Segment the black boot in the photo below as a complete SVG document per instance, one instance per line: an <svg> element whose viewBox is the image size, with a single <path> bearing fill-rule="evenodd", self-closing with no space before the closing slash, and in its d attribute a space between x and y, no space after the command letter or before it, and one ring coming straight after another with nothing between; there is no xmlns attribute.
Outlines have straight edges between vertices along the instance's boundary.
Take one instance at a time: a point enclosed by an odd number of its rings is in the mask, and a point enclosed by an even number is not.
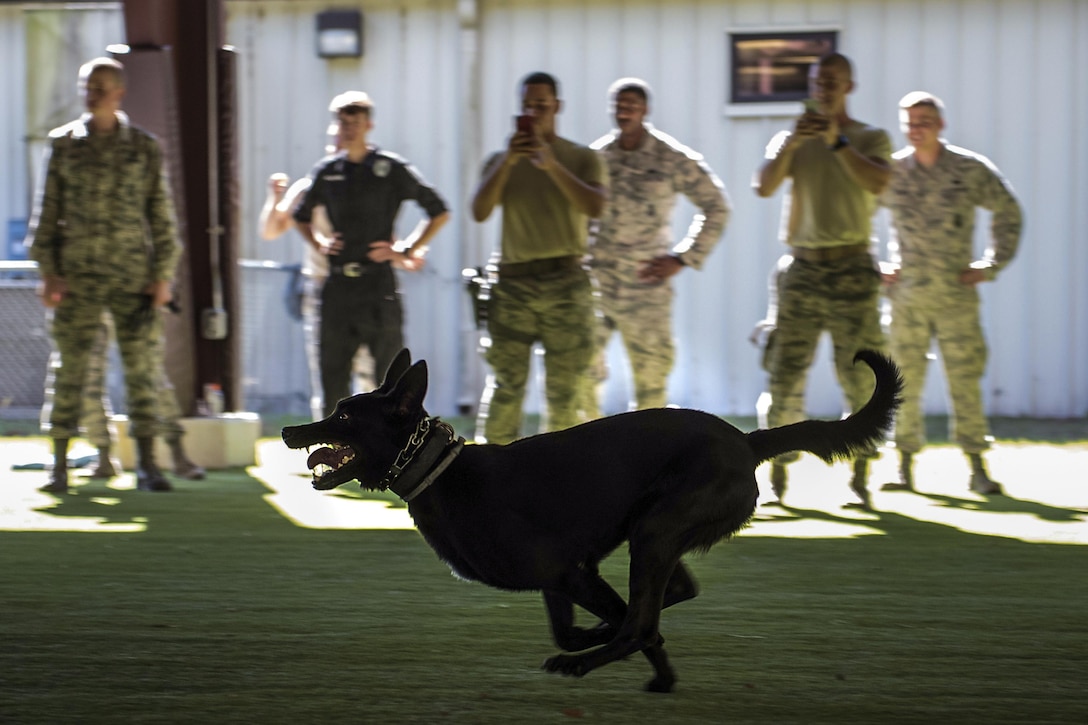
<svg viewBox="0 0 1088 725"><path fill-rule="evenodd" d="M180 437L166 441L170 448L174 466L173 471L175 475L181 478L189 480L203 480L205 477L205 470L190 459L185 452Z"/></svg>
<svg viewBox="0 0 1088 725"><path fill-rule="evenodd" d="M98 447L98 459L96 467L91 474L89 478L96 479L109 479L118 475L118 469L114 466L110 456L110 446Z"/></svg>
<svg viewBox="0 0 1088 725"><path fill-rule="evenodd" d="M171 491L172 487L155 463L154 458L154 438L137 438L138 460L136 475L138 489L148 491Z"/></svg>
<svg viewBox="0 0 1088 725"><path fill-rule="evenodd" d="M850 486L853 491L859 498L860 502L846 504L851 508L859 508L868 511L872 510L870 495L867 488L868 480L868 459L863 458L859 458L854 460L853 471L853 475Z"/></svg>
<svg viewBox="0 0 1088 725"><path fill-rule="evenodd" d="M968 456L972 471L969 487L974 492L986 495L1002 495L1003 493L1001 486L989 477L980 453L970 453Z"/></svg>
<svg viewBox="0 0 1088 725"><path fill-rule="evenodd" d="M889 491L914 491L913 481L912 460L912 453L904 451L900 453L900 462L897 481L887 483L882 486L882 490Z"/></svg>
<svg viewBox="0 0 1088 725"><path fill-rule="evenodd" d="M54 461L50 475L50 481L38 489L43 492L64 494L68 492L67 458L69 439L56 438L54 442Z"/></svg>

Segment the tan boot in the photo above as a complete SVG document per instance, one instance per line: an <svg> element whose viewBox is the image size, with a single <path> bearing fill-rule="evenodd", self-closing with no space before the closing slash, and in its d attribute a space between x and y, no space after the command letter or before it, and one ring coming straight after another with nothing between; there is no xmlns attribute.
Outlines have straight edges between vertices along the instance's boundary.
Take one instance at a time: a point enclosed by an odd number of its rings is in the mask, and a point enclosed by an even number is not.
<svg viewBox="0 0 1088 725"><path fill-rule="evenodd" d="M858 497L860 501L846 504L850 508L859 508L866 511L872 511L871 500L869 492L867 487L868 483L868 459L859 458L854 460L853 471L853 476L850 483L850 488Z"/></svg>
<svg viewBox="0 0 1088 725"><path fill-rule="evenodd" d="M119 467L114 466L110 456L110 446L98 448L98 461L96 466L89 477L93 479L109 479L119 475Z"/></svg>
<svg viewBox="0 0 1088 725"><path fill-rule="evenodd" d="M900 462L897 481L886 483L881 487L881 490L888 491L914 491L912 465L913 467L912 456L911 452L901 452L900 457Z"/></svg>
<svg viewBox="0 0 1088 725"><path fill-rule="evenodd" d="M205 470L190 459L185 452L180 437L167 441L171 451L174 466L173 471L176 476L188 480L203 480L205 477Z"/></svg>
<svg viewBox="0 0 1088 725"><path fill-rule="evenodd" d="M1003 495L1002 487L996 482L990 479L980 454L971 452L968 456L971 465L972 471L969 487L974 492L985 495Z"/></svg>

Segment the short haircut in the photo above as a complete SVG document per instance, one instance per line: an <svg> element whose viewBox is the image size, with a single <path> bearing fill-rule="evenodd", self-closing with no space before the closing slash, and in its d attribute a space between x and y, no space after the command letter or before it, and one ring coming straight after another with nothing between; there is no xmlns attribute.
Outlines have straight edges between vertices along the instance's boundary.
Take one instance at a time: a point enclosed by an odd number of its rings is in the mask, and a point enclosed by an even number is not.
<svg viewBox="0 0 1088 725"><path fill-rule="evenodd" d="M619 95L626 92L634 93L640 96L644 102L649 103L652 95L652 90L647 82L639 78L633 77L625 77L617 80L610 86L608 94L610 103L615 103Z"/></svg>
<svg viewBox="0 0 1088 725"><path fill-rule="evenodd" d="M559 85L555 77L548 73L540 71L536 71L531 73L524 77L519 87L519 91L523 91L526 86L531 85L545 85L549 86L555 97L559 98Z"/></svg>
<svg viewBox="0 0 1088 725"><path fill-rule="evenodd" d="M125 74L123 65L118 61L112 58L106 57L98 57L84 63L79 69L78 80L81 87L85 85L93 73L98 72L107 72L113 77L116 84L121 87L125 87Z"/></svg>
<svg viewBox="0 0 1088 725"><path fill-rule="evenodd" d="M846 70L849 78L853 81L854 75L852 62L843 54L835 52L821 57L819 61L819 67L824 67L828 66L841 68Z"/></svg>
<svg viewBox="0 0 1088 725"><path fill-rule="evenodd" d="M940 98L930 93L923 91L912 91L901 98L899 102L899 108L902 113L909 109L919 107L928 107L933 108L943 119L944 111L944 103Z"/></svg>

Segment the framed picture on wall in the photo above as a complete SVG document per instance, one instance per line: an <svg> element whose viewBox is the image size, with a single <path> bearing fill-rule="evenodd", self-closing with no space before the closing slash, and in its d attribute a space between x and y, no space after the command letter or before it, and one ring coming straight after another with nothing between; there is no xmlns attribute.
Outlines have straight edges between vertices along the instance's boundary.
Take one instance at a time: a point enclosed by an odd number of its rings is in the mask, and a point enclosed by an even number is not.
<svg viewBox="0 0 1088 725"><path fill-rule="evenodd" d="M807 80L809 67L821 57L837 50L838 31L833 30L730 32L728 36L731 71L728 75L730 87L727 91L728 103L735 104L766 103L796 101L806 98L808 94Z"/></svg>

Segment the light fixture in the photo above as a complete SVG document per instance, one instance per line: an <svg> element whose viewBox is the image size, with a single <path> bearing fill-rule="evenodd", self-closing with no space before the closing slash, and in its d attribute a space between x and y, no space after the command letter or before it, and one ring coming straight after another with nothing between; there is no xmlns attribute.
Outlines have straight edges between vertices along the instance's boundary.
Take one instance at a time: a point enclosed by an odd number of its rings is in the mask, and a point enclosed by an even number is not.
<svg viewBox="0 0 1088 725"><path fill-rule="evenodd" d="M357 10L330 10L319 13L316 17L317 43L318 56L323 58L362 57L362 13Z"/></svg>

